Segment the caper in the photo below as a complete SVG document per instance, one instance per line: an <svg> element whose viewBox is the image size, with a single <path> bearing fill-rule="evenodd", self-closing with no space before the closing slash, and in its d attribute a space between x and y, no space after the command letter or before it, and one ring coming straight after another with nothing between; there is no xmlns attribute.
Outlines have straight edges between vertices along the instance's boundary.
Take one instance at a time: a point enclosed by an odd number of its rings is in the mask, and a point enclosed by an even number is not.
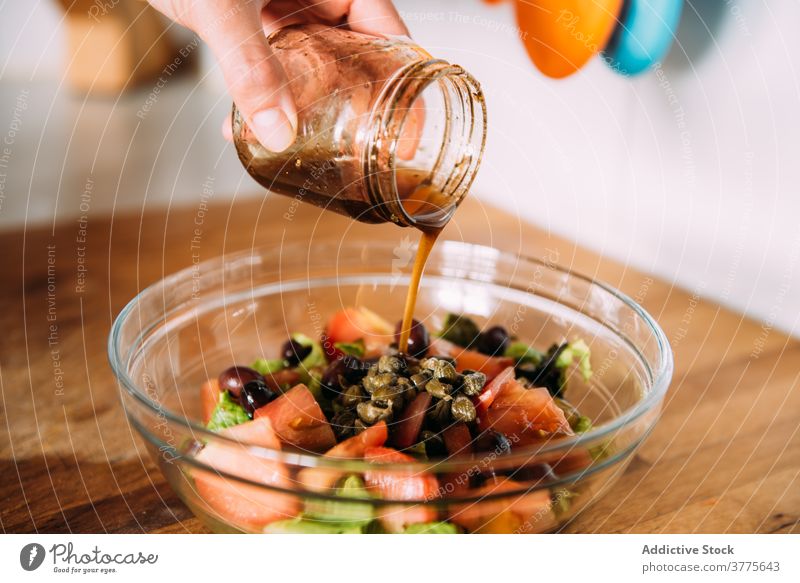
<svg viewBox="0 0 800 583"><path fill-rule="evenodd" d="M474 421L476 417L476 411L472 402L469 398L459 394L452 402L451 413L454 419L457 421L468 423Z"/></svg>
<svg viewBox="0 0 800 583"><path fill-rule="evenodd" d="M375 389L375 390L372 394L372 400L376 403L382 406L395 406L397 401L402 401L402 397L403 389L398 385L383 385Z"/></svg>
<svg viewBox="0 0 800 583"><path fill-rule="evenodd" d="M362 389L359 385L352 385L344 391L341 397L341 403L346 407L353 407L367 398Z"/></svg>
<svg viewBox="0 0 800 583"><path fill-rule="evenodd" d="M405 400L411 400L416 394L416 389L413 383L408 379L404 377L398 377L396 382L398 390Z"/></svg>
<svg viewBox="0 0 800 583"><path fill-rule="evenodd" d="M349 437L353 434L353 426L356 421L356 417L354 413L351 409L344 409L334 415L331 420L331 424L334 432L340 440Z"/></svg>
<svg viewBox="0 0 800 583"><path fill-rule="evenodd" d="M427 382L432 378L429 371L426 371L415 374L410 377L410 381L417 390L422 390Z"/></svg>
<svg viewBox="0 0 800 583"><path fill-rule="evenodd" d="M425 386L425 390L434 397L441 399L447 399L452 391L452 387L449 385L437 379L430 379Z"/></svg>
<svg viewBox="0 0 800 583"><path fill-rule="evenodd" d="M405 370L406 364L399 356L384 355L379 358L377 365L377 369L379 373L390 373L397 374Z"/></svg>
<svg viewBox="0 0 800 583"><path fill-rule="evenodd" d="M464 395L471 396L475 396L479 394L485 385L486 381L486 375L480 372L472 372L463 375L463 379L461 389Z"/></svg>
<svg viewBox="0 0 800 583"><path fill-rule="evenodd" d="M442 360L437 360L433 369L433 376L437 379L443 380L450 382L457 380L458 374L454 366L449 362Z"/></svg>
<svg viewBox="0 0 800 583"><path fill-rule="evenodd" d="M381 387L393 384L396 378L392 373L382 373L380 374L371 374L366 377L363 382L363 386L366 391L371 394L376 390Z"/></svg>
<svg viewBox="0 0 800 583"><path fill-rule="evenodd" d="M379 406L377 403L371 402L362 402L357 405L357 412L360 419L368 425L372 425L382 420L388 420L392 414L391 408Z"/></svg>

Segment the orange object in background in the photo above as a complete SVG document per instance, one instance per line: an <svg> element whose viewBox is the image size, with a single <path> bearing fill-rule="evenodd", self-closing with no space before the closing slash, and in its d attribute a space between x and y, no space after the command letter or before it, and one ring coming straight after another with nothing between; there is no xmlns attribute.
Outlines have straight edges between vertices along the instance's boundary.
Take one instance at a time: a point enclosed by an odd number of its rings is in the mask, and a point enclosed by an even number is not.
<svg viewBox="0 0 800 583"><path fill-rule="evenodd" d="M580 70L592 56L604 49L618 22L624 0L515 0L516 14L522 40L531 59L542 73L552 78L563 78Z"/></svg>

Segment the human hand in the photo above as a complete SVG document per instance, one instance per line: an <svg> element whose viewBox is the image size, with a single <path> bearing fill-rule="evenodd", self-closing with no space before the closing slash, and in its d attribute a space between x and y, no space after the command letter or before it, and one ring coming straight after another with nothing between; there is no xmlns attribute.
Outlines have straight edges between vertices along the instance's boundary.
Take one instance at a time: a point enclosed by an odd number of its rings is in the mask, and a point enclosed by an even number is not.
<svg viewBox="0 0 800 583"><path fill-rule="evenodd" d="M282 67L270 49L267 38L272 32L287 25L301 23L319 23L331 25L347 24L352 30L375 35L407 35L408 31L390 0L148 0L151 5L174 21L194 31L208 44L219 63L230 94L256 137L267 149L277 152L285 150L295 140L297 125L297 111ZM223 133L230 139L231 130L229 121L223 128Z"/></svg>

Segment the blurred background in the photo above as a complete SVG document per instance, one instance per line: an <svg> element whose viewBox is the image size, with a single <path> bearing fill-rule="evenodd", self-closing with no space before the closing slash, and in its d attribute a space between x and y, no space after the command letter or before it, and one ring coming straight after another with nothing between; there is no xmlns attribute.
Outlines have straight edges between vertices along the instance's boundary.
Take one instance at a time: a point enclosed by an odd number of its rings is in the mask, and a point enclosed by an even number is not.
<svg viewBox="0 0 800 583"><path fill-rule="evenodd" d="M661 66L633 79L615 74L598 58L570 79L550 80L534 69L519 39L512 6L468 0L396 0L415 40L434 54L463 65L483 83L489 110L489 138L473 195L600 252L762 320L765 327L800 333L800 265L800 34L800 3L787 0L693 0L685 2L676 41ZM246 175L232 147L220 136L220 126L231 104L214 61L202 43L185 30L167 24L137 0L32 0L0 3L0 230L7 231L97 215L194 204L213 193L214 199L264 196L263 190Z"/></svg>

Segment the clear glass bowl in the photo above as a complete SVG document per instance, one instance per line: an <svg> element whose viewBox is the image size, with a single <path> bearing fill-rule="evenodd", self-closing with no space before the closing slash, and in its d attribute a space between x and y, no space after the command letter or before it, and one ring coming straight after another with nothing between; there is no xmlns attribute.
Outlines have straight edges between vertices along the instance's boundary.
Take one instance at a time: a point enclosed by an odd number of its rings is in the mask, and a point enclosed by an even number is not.
<svg viewBox="0 0 800 583"><path fill-rule="evenodd" d="M348 531L342 524L362 524L367 514L388 530L413 522L449 521L463 532L537 533L555 530L609 489L657 419L672 373L672 355L665 335L653 319L630 298L606 285L546 263L463 242L441 241L431 255L420 290L416 317L431 327L448 312L468 314L481 323L503 324L514 335L544 350L556 342L581 338L591 346L594 374L588 383L571 374L566 397L594 422L590 432L513 450L510 455L478 454L461 458L379 466L387 475L436 477L437 493L414 499L343 497L319 486L346 475L375 471L375 465L359 460L332 459L299 451L281 451L252 444L245 444L205 430L201 420L200 386L234 363L247 364L260 357L274 358L289 333L301 332L319 338L329 315L345 306L366 306L394 323L401 314L409 276L390 243L316 244L265 248L228 255L173 274L142 292L125 307L113 325L109 341L109 361L120 382L122 399L129 420L144 438L147 448L180 498L214 531L275 531L292 522L268 523L303 512L317 520L318 532ZM262 480L258 469L279 473L281 480ZM205 448L227 463L206 463Z"/></svg>

